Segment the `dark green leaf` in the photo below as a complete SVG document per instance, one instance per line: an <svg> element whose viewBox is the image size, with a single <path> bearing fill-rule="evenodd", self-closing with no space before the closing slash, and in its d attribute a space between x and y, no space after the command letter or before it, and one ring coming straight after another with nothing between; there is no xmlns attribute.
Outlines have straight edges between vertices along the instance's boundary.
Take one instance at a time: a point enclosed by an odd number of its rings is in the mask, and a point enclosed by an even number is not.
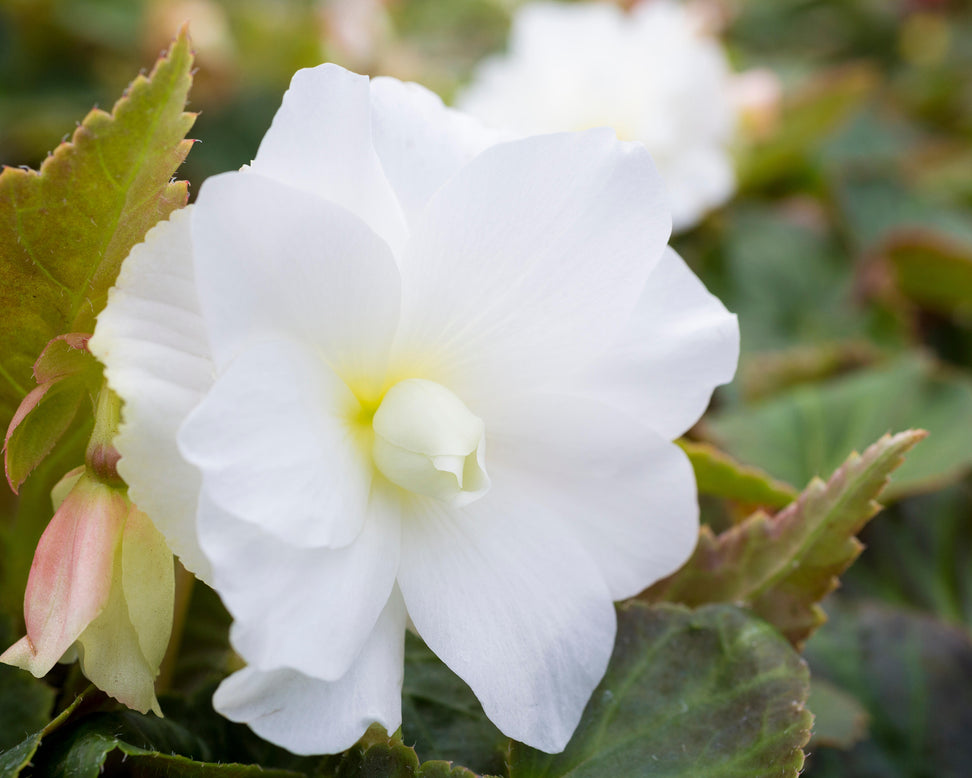
<svg viewBox="0 0 972 778"><path fill-rule="evenodd" d="M96 778L108 767L123 763L126 775L148 778L259 778L296 778L302 774L286 770L265 769L258 765L246 765L211 762L208 746L193 734L174 722L132 712L109 714L103 713L86 716L76 726L63 728L46 739L35 760L39 773L50 778Z"/></svg>
<svg viewBox="0 0 972 778"><path fill-rule="evenodd" d="M6 665L0 665L0 752L13 747L34 732L43 728L49 720L55 697L55 691L40 680L34 678L26 671ZM15 634L8 618L0 615L0 653L13 643L20 636Z"/></svg>
<svg viewBox="0 0 972 778"><path fill-rule="evenodd" d="M410 633L406 635L405 654L405 677L403 689L403 740L413 746L422 758L454 761L483 773L500 773L504 771L505 754L509 741L486 717L480 704L467 685L439 660L419 638Z"/></svg>
<svg viewBox="0 0 972 778"><path fill-rule="evenodd" d="M574 736L564 753L551 756L516 743L511 749L511 778L615 778L623 776L734 778L785 778L797 776L805 759L801 749L810 736L811 716L804 706L809 687L806 666L781 636L766 623L733 606L708 606L695 611L673 606L649 606L634 602L619 609L619 635L606 677L594 693Z"/></svg>
<svg viewBox="0 0 972 778"><path fill-rule="evenodd" d="M812 778L965 778L972 763L972 741L968 734L972 727L972 642L967 631L947 625L927 615L909 610L897 610L875 602L856 604L827 603L831 620L807 645L807 655L815 676L830 680L864 704L871 718L870 737L848 751L816 748L808 775Z"/></svg>

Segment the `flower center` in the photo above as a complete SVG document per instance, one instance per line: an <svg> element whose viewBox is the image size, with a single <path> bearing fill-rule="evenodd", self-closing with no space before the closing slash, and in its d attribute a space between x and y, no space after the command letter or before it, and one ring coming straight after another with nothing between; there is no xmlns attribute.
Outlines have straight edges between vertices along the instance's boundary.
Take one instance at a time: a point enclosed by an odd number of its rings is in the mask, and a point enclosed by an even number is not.
<svg viewBox="0 0 972 778"><path fill-rule="evenodd" d="M391 482L409 491L443 500L454 506L466 505L484 495L491 485L485 469L485 442L484 425L454 393L436 382L412 378L400 382L391 387L384 396L372 420L374 435L372 454L375 466Z"/></svg>

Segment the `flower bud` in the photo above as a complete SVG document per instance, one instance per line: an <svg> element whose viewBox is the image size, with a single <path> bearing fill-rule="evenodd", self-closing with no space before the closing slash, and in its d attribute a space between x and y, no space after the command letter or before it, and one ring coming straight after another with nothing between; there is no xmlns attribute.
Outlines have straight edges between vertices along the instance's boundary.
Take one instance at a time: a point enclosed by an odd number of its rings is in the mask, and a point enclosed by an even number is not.
<svg viewBox="0 0 972 778"><path fill-rule="evenodd" d="M483 423L454 393L436 382L420 379L408 379L398 383L387 392L373 418L374 441L372 451L375 466L391 482L409 491L443 500L453 506L465 505L481 497L489 488L490 482L485 470L485 436Z"/></svg>
<svg viewBox="0 0 972 778"><path fill-rule="evenodd" d="M131 708L161 714L153 687L171 632L174 598L174 573L172 553L150 520L130 502L123 490L103 482L83 468L68 473L52 494L58 508L37 545L24 599L27 635L0 655L0 661L26 670L41 678L59 661L77 654L83 673L98 687Z"/></svg>

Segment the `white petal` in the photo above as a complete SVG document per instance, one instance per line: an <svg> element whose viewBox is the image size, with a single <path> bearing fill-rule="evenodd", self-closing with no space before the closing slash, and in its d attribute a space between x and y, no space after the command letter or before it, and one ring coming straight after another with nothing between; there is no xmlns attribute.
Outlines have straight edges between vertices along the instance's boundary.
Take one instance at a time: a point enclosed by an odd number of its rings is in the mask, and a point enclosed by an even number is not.
<svg viewBox="0 0 972 778"><path fill-rule="evenodd" d="M739 330L736 316L728 312L721 302L706 290L702 283L673 250L667 248L661 261L652 273L629 323L613 346L578 377L562 387L614 405L635 417L667 439L678 437L691 427L705 411L715 387L730 381L734 375L739 353Z"/></svg>
<svg viewBox="0 0 972 778"><path fill-rule="evenodd" d="M402 262L402 324L396 344L398 356L428 379L447 385L473 409L499 395L547 383L574 371L612 340L625 322L669 235L670 221L660 181L643 146L618 142L608 129L582 133L541 136L493 146L474 158L433 197Z"/></svg>
<svg viewBox="0 0 972 778"><path fill-rule="evenodd" d="M342 676L354 660L371 631L394 586L400 550L400 522L396 504L375 489L362 531L352 544L342 549L298 549L224 512L204 498L200 507L199 530L203 547L212 561L214 585L235 620L231 632L234 648L256 670L290 668L317 679L334 680Z"/></svg>
<svg viewBox="0 0 972 778"><path fill-rule="evenodd" d="M572 534L542 503L532 503L528 495L502 490L497 480L488 495L461 509L451 509L434 500L416 500L404 521L399 582L413 626L435 653L472 688L488 716L506 735L548 752L562 751L573 732L591 693L603 675L613 647L616 621L608 589L591 559Z"/></svg>
<svg viewBox="0 0 972 778"><path fill-rule="evenodd" d="M371 488L372 467L367 450L357 438L357 431L349 420L360 406L354 396L317 353L302 345L280 340L257 343L231 362L199 405L189 414L177 436L182 455L203 471L203 491L217 506L298 547L346 546L361 532Z"/></svg>
<svg viewBox="0 0 972 778"><path fill-rule="evenodd" d="M154 227L126 259L88 346L104 364L108 384L124 401L121 430L114 443L122 456L117 469L128 485L130 498L152 519L185 567L204 580L209 580L209 564L200 550L195 528L195 515L201 481L197 469L183 460L176 446L176 430L212 383L213 365L196 294L190 228L191 205Z"/></svg>
<svg viewBox="0 0 972 778"><path fill-rule="evenodd" d="M288 669L266 672L247 667L227 678L216 691L213 702L216 710L231 720L245 723L261 737L298 754L338 753L352 746L372 723L377 722L393 733L401 724L401 687L403 678L405 611L398 591L394 590L374 629L356 661L344 676L333 682L322 681Z"/></svg>
<svg viewBox="0 0 972 778"><path fill-rule="evenodd" d="M375 147L386 175L394 189L410 224L417 220L429 199L438 189L475 155L503 138L501 134L482 125L474 118L445 106L437 95L416 83L405 83L386 76L371 80L372 126Z"/></svg>
<svg viewBox="0 0 972 778"><path fill-rule="evenodd" d="M283 336L315 344L337 371L369 375L384 367L387 350L398 321L400 285L396 264L386 244L355 216L344 209L252 173L228 173L206 180L193 213L193 233L198 291L217 365L221 368L241 350L257 339Z"/></svg>
<svg viewBox="0 0 972 778"><path fill-rule="evenodd" d="M395 195L383 172L372 141L371 108L368 78L348 71L333 64L325 64L315 68L300 70L295 75L269 130L264 137L251 167L253 171L317 195L345 207L365 222L393 248L401 245L406 236L406 226Z"/></svg>
<svg viewBox="0 0 972 778"><path fill-rule="evenodd" d="M629 598L679 568L692 553L698 537L698 508L694 473L686 455L680 448L616 409L586 399L538 393L507 405L502 416L490 417L489 438L490 467L495 481L512 480L537 503L545 505L578 536L584 548L593 557L615 600Z"/></svg>

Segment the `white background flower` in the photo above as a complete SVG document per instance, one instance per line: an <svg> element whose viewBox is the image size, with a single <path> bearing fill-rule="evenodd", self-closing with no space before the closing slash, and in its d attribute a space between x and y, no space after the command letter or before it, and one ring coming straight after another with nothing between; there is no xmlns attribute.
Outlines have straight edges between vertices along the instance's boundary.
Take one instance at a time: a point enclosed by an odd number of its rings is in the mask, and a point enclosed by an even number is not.
<svg viewBox="0 0 972 778"><path fill-rule="evenodd" d="M516 10L506 52L481 62L468 87L458 95L456 105L494 125L522 133L549 132L611 126L622 139L644 142L667 185L675 230L691 227L709 210L727 200L736 186L728 148L737 122L732 101L732 77L721 45L686 7L674 0L643 0L628 13L607 2L569 3L533 2Z"/></svg>
<svg viewBox="0 0 972 778"><path fill-rule="evenodd" d="M125 400L119 467L134 500L155 520L185 564L217 589L234 618L231 640L249 666L226 680L215 696L216 709L297 753L332 752L349 747L372 721L398 728L406 621L472 687L490 718L508 735L548 751L563 749L610 657L616 624L612 600L629 597L684 562L698 532L694 479L685 455L670 441L700 417L714 386L732 378L738 351L738 325L666 244L670 222L660 181L642 145L619 142L607 129L503 142L417 85L361 77L328 65L298 73L250 169L207 180L195 204L154 229L127 260L89 346L104 362L109 383ZM376 429L385 442L422 456L374 460ZM467 475L453 487L431 498L427 481L446 472Z"/></svg>

